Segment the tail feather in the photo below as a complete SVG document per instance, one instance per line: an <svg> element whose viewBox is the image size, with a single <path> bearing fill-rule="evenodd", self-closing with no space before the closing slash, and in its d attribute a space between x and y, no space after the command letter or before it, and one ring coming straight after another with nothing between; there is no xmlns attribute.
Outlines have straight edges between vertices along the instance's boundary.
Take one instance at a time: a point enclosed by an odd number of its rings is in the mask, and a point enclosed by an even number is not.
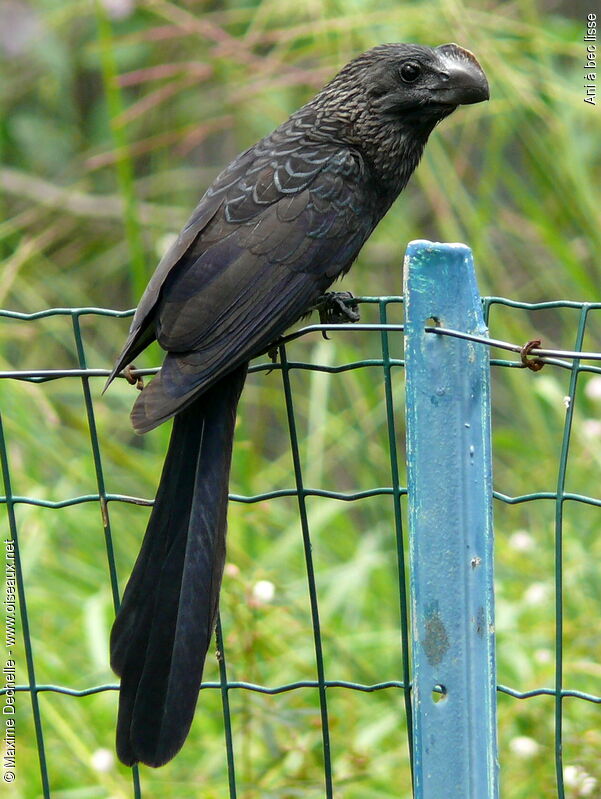
<svg viewBox="0 0 601 799"><path fill-rule="evenodd" d="M121 760L128 765L140 761L152 766L159 766L171 759L182 746L191 725L200 686L204 661L214 628L225 555L225 541L228 483L236 409L246 373L246 364L222 379L175 418L170 444L157 495L144 540L111 634L111 666L122 677L117 734L117 751Z"/></svg>

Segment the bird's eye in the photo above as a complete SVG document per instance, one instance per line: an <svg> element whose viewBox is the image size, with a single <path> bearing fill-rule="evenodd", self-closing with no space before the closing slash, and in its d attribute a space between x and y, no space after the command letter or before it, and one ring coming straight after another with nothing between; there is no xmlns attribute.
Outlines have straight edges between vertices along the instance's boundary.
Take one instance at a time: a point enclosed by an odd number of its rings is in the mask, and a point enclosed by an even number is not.
<svg viewBox="0 0 601 799"><path fill-rule="evenodd" d="M409 61L402 64L400 68L400 75L402 80L407 83L411 83L415 82L421 73L421 69L420 65L414 62Z"/></svg>

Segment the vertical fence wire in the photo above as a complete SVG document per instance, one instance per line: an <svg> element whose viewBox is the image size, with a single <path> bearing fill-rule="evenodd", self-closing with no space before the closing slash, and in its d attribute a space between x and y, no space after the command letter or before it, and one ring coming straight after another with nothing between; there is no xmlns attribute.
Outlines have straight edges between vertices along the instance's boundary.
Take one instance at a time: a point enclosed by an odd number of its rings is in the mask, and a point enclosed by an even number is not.
<svg viewBox="0 0 601 799"><path fill-rule="evenodd" d="M5 495L5 501L7 508L10 535L14 551L17 589L29 684L27 688L30 694L34 723L43 797L47 799L51 796L43 730L35 672L34 657L27 606L26 594L20 550L18 528L16 519L14 498L12 490L7 446L1 412L0 414L0 460L2 467Z"/></svg>
<svg viewBox="0 0 601 799"><path fill-rule="evenodd" d="M218 613L217 617L216 632L216 642L218 654L220 683L224 724L224 729L229 793L230 799L236 799L237 795L235 762L231 714L229 699L229 686L227 676L226 658L220 614Z"/></svg>
<svg viewBox="0 0 601 799"><path fill-rule="evenodd" d="M88 376L82 375L81 382L95 472L99 500L99 504L104 534L112 598L115 612L119 609L120 597L116 569L108 502L106 490L98 435L94 410ZM83 370L87 369L86 357L80 322L80 316L76 312L72 316L73 331L79 367Z"/></svg>
<svg viewBox="0 0 601 799"><path fill-rule="evenodd" d="M555 731L555 764L558 799L565 799L565 793L563 759L563 607L563 513L568 459L574 412L576 391L579 373L580 360L575 358L571 372L568 394L566 400L566 412L560 456L555 505L555 623L556 630L555 639ZM582 351L588 313L586 306L581 309L574 350Z"/></svg>
<svg viewBox="0 0 601 799"><path fill-rule="evenodd" d="M101 453L91 392L89 382L89 378L82 374L81 381L84 401L98 493L98 499L103 529L110 584L114 611L118 611L120 604L120 598L110 519ZM72 313L72 319L73 333L79 366L82 370L86 370L87 366L84 342L81 329L79 313ZM141 791L139 771L139 767L135 764L132 769L133 794L135 799L141 799Z"/></svg>
<svg viewBox="0 0 601 799"><path fill-rule="evenodd" d="M407 742L409 754L412 787L414 783L414 761L412 728L413 724L413 715L411 691L409 613L407 591L407 575L405 563L405 545L401 509L401 496L403 492L400 482L394 409L394 402L388 334L384 328L381 332L381 345L383 364L387 426L394 516L398 574L398 583L400 610L400 621L403 691L407 730ZM383 299L379 304L379 320L384 327L387 323L387 304Z"/></svg>
<svg viewBox="0 0 601 799"><path fill-rule="evenodd" d="M325 673L316 582L313 561L312 548L300 456L289 369L285 346L279 346L279 352L292 458L306 565L314 641L321 720L324 767L324 776L326 799L333 799L333 785L327 698L326 694Z"/></svg>

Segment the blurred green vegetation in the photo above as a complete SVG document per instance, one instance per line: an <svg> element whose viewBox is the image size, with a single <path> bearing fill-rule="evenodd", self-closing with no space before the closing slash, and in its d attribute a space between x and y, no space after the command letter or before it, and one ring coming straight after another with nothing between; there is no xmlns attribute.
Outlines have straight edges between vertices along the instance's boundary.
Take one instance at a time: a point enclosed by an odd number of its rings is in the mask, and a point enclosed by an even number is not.
<svg viewBox="0 0 601 799"><path fill-rule="evenodd" d="M599 300L601 265L599 112L583 102L585 6L578 3L357 0L106 1L102 3L7 0L0 9L2 201L0 306L29 312L59 306L133 307L164 248L214 176L239 152L278 124L353 55L381 41L457 42L475 52L490 79L492 102L460 110L433 134L416 176L365 247L343 286L358 295L400 294L402 252L411 238L468 242L474 251L482 293L529 301L554 299ZM229 553L222 605L229 678L267 684L316 678L302 545L293 497L254 504L231 503ZM81 688L115 681L107 662L107 639L113 614L100 512L90 502L55 511L20 504L17 510L38 682ZM328 678L369 683L401 678L398 595L392 503L379 497L350 503L308 499ZM554 505L542 501L511 506L496 502L498 651L499 681L522 691L554 684ZM374 367L331 376L303 371L292 373L306 486L347 491L391 484L382 374ZM15 494L57 500L97 491L79 380L63 380L40 385L2 381L0 396ZM317 692L308 690L270 696L231 691L240 799L324 796ZM508 495L555 490L569 373L547 367L542 373L494 369L495 488ZM375 799L410 795L405 722L400 692L363 693L333 688L329 695L336 796ZM40 699L53 797L68 799L132 796L130 771L111 761L117 693L106 692L81 699L44 692ZM601 521L598 508L567 503L564 528L565 686L600 694ZM231 491L247 495L294 485L279 372L251 377L240 408ZM552 697L520 700L499 696L502 799L555 796ZM91 381L108 492L151 498L156 488L169 431L163 428L142 439L133 436L127 419L134 392L121 382L103 398L101 379ZM159 771L142 770L144 797L226 797L227 779L219 692L203 690L191 736L177 760ZM58 317L34 323L2 321L0 369L77 366L71 321ZM580 380L566 489L599 497L601 391L598 377L584 374ZM563 756L578 778L565 785L567 797L600 795L601 777L599 705L566 699ZM490 334L519 343L541 336L547 346L573 347L579 315L574 311L526 312L494 307ZM333 364L379 355L379 336L339 333L329 343L310 337L290 345L289 359ZM147 519L147 508L113 503L110 510L121 587L129 573ZM12 796L29 799L41 793L29 699L19 696L18 777ZM128 320L82 319L88 365L107 369L121 346ZM597 311L590 318L585 349L601 351L601 320ZM395 371L399 452L403 446L403 376ZM261 579L275 584L273 601L262 600L254 588ZM27 680L23 649L17 652L18 683ZM209 657L204 678L217 680L217 663ZM401 341L391 341L392 356L401 357ZM138 365L158 364L156 350Z"/></svg>

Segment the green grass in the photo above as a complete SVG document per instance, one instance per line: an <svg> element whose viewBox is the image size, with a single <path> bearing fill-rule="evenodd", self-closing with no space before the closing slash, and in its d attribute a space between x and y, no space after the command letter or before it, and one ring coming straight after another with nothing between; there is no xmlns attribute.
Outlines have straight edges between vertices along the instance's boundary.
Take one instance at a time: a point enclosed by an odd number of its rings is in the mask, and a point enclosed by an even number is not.
<svg viewBox="0 0 601 799"><path fill-rule="evenodd" d="M29 36L3 60L0 180L4 193L0 239L4 260L0 306L28 312L59 306L133 307L170 234L176 233L210 181L235 154L272 129L354 54L380 41L458 42L476 52L491 81L492 102L461 110L434 132L416 176L366 246L343 286L358 295L400 294L404 245L414 237L467 242L474 250L481 292L524 300L599 300L601 235L598 224L600 160L595 110L582 103L583 20L548 13L543 3L385 2L279 2L141 3L124 19L109 19L99 6L38 0L21 11ZM281 498L252 504L232 503L222 611L229 678L272 686L316 676L297 501ZM402 679L393 502L387 496L350 502L308 498L328 678L370 683ZM96 503L55 510L19 505L17 512L38 682L81 688L115 682L108 665L107 642L113 611L101 517ZM521 691L554 684L554 507L550 501L511 506L495 502L499 681ZM291 375L306 486L351 492L391 484L382 370L371 367L331 376L299 370ZM1 381L0 398L15 494L55 500L97 492L80 381L63 380L39 385ZM306 689L273 696L231 691L239 798L324 796L317 691ZM555 489L570 373L547 367L540 373L493 369L495 488L508 495ZM335 795L349 799L410 796L403 697L397 688L368 694L333 687L329 692ZM40 698L53 798L78 799L132 796L130 771L114 764L103 771L100 750L113 750L116 691L79 698L43 693ZM569 503L565 520L565 686L601 695L599 562L601 549L600 509ZM232 480L233 493L248 495L294 486L280 372L253 374L240 407ZM128 414L135 392L122 381L101 398L102 379L90 381L108 492L151 498L154 494L168 437L167 428L140 439L129 429ZM554 795L553 697L522 700L499 696L502 799ZM160 771L142 770L143 796L180 799L228 795L220 692L203 690L190 739L176 761ZM2 322L0 368L75 368L77 357L69 318L58 317L37 322ZM580 376L566 489L598 497L601 439L594 427L601 405ZM541 336L548 346L574 347L577 311L522 311L493 307L490 335L519 343ZM565 701L565 760L601 781L599 706L571 698ZM289 359L334 364L380 355L379 335L352 332L324 342L316 335L289 345ZM145 507L111 502L110 510L120 587L129 573L149 511ZM16 798L41 795L29 700L20 694ZM108 368L123 342L128 320L82 318L88 365ZM402 371L394 371L399 454L404 446ZM601 317L593 312L584 347L601 350ZM263 605L252 592L259 580L274 582L275 599ZM511 743L524 735L540 744L535 754L523 758ZM26 682L24 651L17 649L18 682ZM217 662L209 657L204 678L218 680ZM363 305L365 321L376 321L376 308ZM392 356L401 357L401 341L391 339ZM156 350L138 363L156 365ZM568 785L566 797L586 795Z"/></svg>

